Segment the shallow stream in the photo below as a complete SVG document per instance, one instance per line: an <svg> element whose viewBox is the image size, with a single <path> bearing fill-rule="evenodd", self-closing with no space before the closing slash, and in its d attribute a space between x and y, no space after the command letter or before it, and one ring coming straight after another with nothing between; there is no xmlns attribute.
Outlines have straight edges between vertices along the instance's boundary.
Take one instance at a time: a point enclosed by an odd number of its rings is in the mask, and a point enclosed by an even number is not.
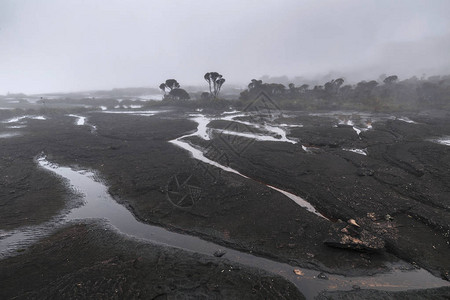
<svg viewBox="0 0 450 300"><path fill-rule="evenodd" d="M123 206L119 204L109 195L107 187L102 183L96 180L97 176L93 172L87 171L77 171L67 167L62 167L51 163L44 157L39 157L38 162L39 166L54 174L58 175L69 183L72 189L82 194L85 202L83 206L73 209L67 214L63 216L59 224L63 224L70 221L94 218L106 220L121 233L129 236L156 244L182 249L188 251L211 256L218 250L225 251L224 258L236 263L265 270L271 273L277 274L292 282L309 300L323 290L350 290L355 286L362 288L395 291L450 286L450 283L436 277L422 269L401 270L393 266L392 272L370 276L347 277L333 274L324 274L328 279L317 278L320 272L315 270L294 267L290 265L232 249L210 242L206 241L194 236L172 232L161 227L145 224L135 219L134 215ZM1 233L0 238L0 254L25 245L27 239L31 241L35 240L33 229L26 232L20 231L13 233ZM37 232L40 232L40 236L45 235L42 231L44 227L36 227Z"/></svg>

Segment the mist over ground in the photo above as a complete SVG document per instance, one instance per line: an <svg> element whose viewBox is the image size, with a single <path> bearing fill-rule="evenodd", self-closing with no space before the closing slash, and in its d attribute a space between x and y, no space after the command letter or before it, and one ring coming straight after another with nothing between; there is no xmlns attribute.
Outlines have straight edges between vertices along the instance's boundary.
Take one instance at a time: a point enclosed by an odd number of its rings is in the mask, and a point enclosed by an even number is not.
<svg viewBox="0 0 450 300"><path fill-rule="evenodd" d="M304 1L290 0L280 1L99 1L58 1L54 0L28 1L2 0L0 4L0 94L62 92L137 86L156 87L167 78L175 78L183 85L205 85L203 74L210 71L219 71L227 80L227 84L246 86L252 78L260 78L264 75L311 79L344 77L347 82L376 79L382 74L397 74L400 79L450 73L450 1Z"/></svg>

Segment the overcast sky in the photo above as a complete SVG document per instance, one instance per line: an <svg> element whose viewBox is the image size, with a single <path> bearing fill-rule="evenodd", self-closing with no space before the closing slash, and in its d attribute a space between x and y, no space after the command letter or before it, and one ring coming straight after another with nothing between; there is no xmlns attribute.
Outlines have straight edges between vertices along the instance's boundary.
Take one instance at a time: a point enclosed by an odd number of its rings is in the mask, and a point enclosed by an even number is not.
<svg viewBox="0 0 450 300"><path fill-rule="evenodd" d="M252 78L258 78L263 75L314 76L332 71L341 72L362 79L375 79L382 73L399 75L400 79L416 75L450 74L450 0L369 1L355 0L340 1L258 0L207 0L160 0L121 0L0 0L0 94L17 92L34 93L144 86L155 87L168 78L175 78L182 84L204 84L203 75L209 71L218 71L231 83L247 84Z"/></svg>

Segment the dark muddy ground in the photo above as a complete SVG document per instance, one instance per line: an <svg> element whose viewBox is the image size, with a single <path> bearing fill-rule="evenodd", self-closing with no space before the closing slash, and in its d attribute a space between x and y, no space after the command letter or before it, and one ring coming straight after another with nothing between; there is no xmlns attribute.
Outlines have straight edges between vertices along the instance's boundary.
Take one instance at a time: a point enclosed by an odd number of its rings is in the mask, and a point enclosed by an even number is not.
<svg viewBox="0 0 450 300"><path fill-rule="evenodd" d="M45 115L48 120L26 120L26 127L18 129L7 128L10 124L0 123L0 132L19 132L19 136L0 139L0 181L0 228L3 232L49 221L63 210L81 204L71 196L63 182L38 168L33 159L43 151L51 161L59 164L96 170L116 200L125 205L141 221L160 225L175 231L197 235L220 244L269 257L292 264L345 275L372 274L388 270L386 264L403 260L428 270L448 281L450 266L449 244L450 218L450 147L431 142L431 138L450 135L450 115L444 112L406 115L419 124L386 119L373 123L373 129L357 135L351 126L341 125L335 128L336 120L333 116L313 116L303 113L291 113L275 122L305 125L300 128L291 127L289 137L300 139L298 144L261 142L227 138L216 134L210 142L190 137L192 144L206 148L208 157L232 167L256 181L225 172L192 159L187 151L167 142L193 131L198 126L185 118L185 111L171 111L148 117L118 114L84 113L88 123L97 126L74 126L75 119L58 110L35 112L0 111L0 119L5 120L15 115ZM73 296L97 292L93 279L76 289L72 285L81 277L112 276L111 282L100 282L105 297L114 296L105 289L122 287L123 293L136 291L156 296L158 284L163 292L172 297L185 286L177 281L161 280L152 285L155 274L146 272L150 279L144 283L138 280L135 291L131 285L139 275L132 269L130 261L138 259L140 250L158 253L143 262L149 269L158 267L158 276L171 277L173 272L156 258L161 255L182 264L181 274L192 268L205 275L192 278L201 282L207 277L215 284L221 282L216 273L221 263L195 264L196 256L129 241L125 242L133 249L128 255L121 245L123 238L108 231L103 240L97 240L99 227L91 224L68 227L17 256L0 261L11 280L0 289L9 297L38 297L62 290ZM385 242L385 249L375 252L363 252L329 247L323 243L335 234L337 219L344 221L354 219L361 227ZM254 286L244 283L235 291L244 295L266 298L279 297L283 288L290 292L285 297L301 297L278 277L276 287L267 291L268 276L255 271L241 269L255 281L266 287L253 294ZM210 290L206 283L197 288L186 282L195 297L204 293L208 297L234 297L233 290L240 281L240 275L230 276L229 285ZM333 222L328 221L305 210L281 194L267 187L262 182L304 197ZM182 182L189 177L189 184L195 187L194 196L179 207L174 207L175 196L167 192L176 190L175 178ZM37 269L47 265L46 274L64 274L48 281L36 280ZM36 272L22 278L18 271L32 266ZM368 156L342 150L344 148L367 149ZM104 253L107 244L112 244L113 256ZM218 128L227 127L226 121L211 123ZM100 263L123 256L113 265ZM302 144L314 150L311 154L303 151ZM73 262L70 266L60 265L66 259ZM56 256L54 246L65 250ZM23 286L31 287L25 295ZM170 287L177 290L170 295Z"/></svg>
<svg viewBox="0 0 450 300"><path fill-rule="evenodd" d="M240 298L259 299L263 298L304 299L296 287L277 276L272 276L259 270L229 264L226 260L194 254L178 250L145 244L116 234L112 229L90 222L91 223L67 226L51 236L34 245L19 256L0 261L0 299L180 299L236 299Z"/></svg>

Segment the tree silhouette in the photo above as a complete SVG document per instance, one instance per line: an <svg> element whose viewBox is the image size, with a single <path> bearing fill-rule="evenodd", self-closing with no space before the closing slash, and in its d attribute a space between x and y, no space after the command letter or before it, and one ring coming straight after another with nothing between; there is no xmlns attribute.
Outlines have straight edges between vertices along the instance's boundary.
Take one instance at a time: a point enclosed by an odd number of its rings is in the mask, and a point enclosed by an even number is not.
<svg viewBox="0 0 450 300"><path fill-rule="evenodd" d="M222 75L216 72L209 72L204 75L204 79L208 82L209 86L210 94L212 97L217 98L221 89L222 85L224 84L225 80Z"/></svg>
<svg viewBox="0 0 450 300"><path fill-rule="evenodd" d="M212 95L211 77L211 73L209 72L204 75L204 79L208 82L209 86L210 95Z"/></svg>
<svg viewBox="0 0 450 300"><path fill-rule="evenodd" d="M162 93L163 91L165 96L166 94L166 89L167 87L165 83L161 83L159 86L159 87L162 91Z"/></svg>
<svg viewBox="0 0 450 300"><path fill-rule="evenodd" d="M160 84L159 87L164 93L164 99L181 100L186 100L190 99L190 95L185 90L180 88L180 84L174 79L167 79L165 82ZM167 90L169 91L167 94Z"/></svg>
<svg viewBox="0 0 450 300"><path fill-rule="evenodd" d="M262 86L263 85L262 80L260 80L252 79L250 84L248 86L249 90L260 89Z"/></svg>
<svg viewBox="0 0 450 300"><path fill-rule="evenodd" d="M172 99L177 100L188 100L190 99L190 95L188 94L186 90L179 88L174 88L176 89L172 89L169 93L169 95Z"/></svg>
<svg viewBox="0 0 450 300"><path fill-rule="evenodd" d="M386 84L391 84L397 81L398 80L398 76L394 75L392 75L387 77L382 81Z"/></svg>
<svg viewBox="0 0 450 300"><path fill-rule="evenodd" d="M178 80L172 79L167 79L165 82L166 87L169 88L170 91L169 92L173 90L174 89L180 88L180 84L176 81Z"/></svg>

